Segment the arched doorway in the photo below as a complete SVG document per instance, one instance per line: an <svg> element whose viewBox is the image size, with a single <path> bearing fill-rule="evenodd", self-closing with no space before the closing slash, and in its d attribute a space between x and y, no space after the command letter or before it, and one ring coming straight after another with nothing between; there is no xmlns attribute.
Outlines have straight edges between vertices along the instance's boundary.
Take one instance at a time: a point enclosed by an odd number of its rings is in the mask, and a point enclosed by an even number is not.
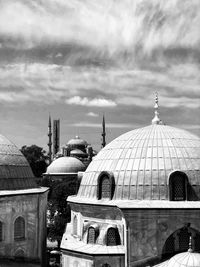
<svg viewBox="0 0 200 267"><path fill-rule="evenodd" d="M190 224L188 224L188 225L175 231L175 232L168 237L164 245L162 252L162 259L167 259L178 253L180 253L188 250L189 246L189 239L191 235L192 241L192 247L193 251L198 252L200 252L200 233L199 231L195 229L190 227Z"/></svg>

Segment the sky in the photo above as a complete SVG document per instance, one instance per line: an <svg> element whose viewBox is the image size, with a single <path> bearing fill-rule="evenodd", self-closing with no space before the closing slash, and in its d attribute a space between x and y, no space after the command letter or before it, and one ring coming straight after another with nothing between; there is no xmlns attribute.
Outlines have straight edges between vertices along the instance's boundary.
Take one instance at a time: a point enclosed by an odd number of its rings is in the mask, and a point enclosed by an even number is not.
<svg viewBox="0 0 200 267"><path fill-rule="evenodd" d="M96 149L100 149L101 143L101 125L103 113L105 116L107 133L106 138L107 143L124 132L151 124L154 112L153 108L154 104L155 92L158 92L161 119L167 124L188 130L200 136L200 0L194 0L56 0L0 0L0 111L1 133L14 142L18 147L35 144L47 148L47 129L49 112L54 119L60 118L61 124L61 144L66 144L69 139L77 135L91 143Z"/></svg>

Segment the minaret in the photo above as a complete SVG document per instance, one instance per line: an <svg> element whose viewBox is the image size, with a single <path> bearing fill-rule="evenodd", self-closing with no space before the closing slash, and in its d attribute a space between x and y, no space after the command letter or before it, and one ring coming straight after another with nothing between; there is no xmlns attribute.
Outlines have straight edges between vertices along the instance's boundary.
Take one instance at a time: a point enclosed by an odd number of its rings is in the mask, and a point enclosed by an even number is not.
<svg viewBox="0 0 200 267"><path fill-rule="evenodd" d="M159 108L158 101L158 94L156 91L155 96L155 102L154 109L155 111L154 112L155 114L153 119L152 120L152 124L162 124L162 122L160 118L159 119L159 115L158 108Z"/></svg>
<svg viewBox="0 0 200 267"><path fill-rule="evenodd" d="M52 161L52 134L51 121L51 117L49 114L49 118L48 131L48 136L49 140L48 144L49 150L48 157L49 155L49 165Z"/></svg>
<svg viewBox="0 0 200 267"><path fill-rule="evenodd" d="M105 136L106 136L105 125L105 119L103 114L102 127L102 135L101 133L102 137L102 148L105 147L106 143Z"/></svg>

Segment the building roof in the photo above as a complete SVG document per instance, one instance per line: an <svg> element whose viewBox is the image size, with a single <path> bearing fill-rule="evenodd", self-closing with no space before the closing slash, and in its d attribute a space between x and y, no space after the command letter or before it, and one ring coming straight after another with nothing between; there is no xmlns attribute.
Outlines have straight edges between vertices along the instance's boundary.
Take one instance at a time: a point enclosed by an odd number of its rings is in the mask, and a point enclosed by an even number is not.
<svg viewBox="0 0 200 267"><path fill-rule="evenodd" d="M86 146L89 144L84 140L79 137L80 136L76 136L75 138L69 140L67 144L67 145L74 146Z"/></svg>
<svg viewBox="0 0 200 267"><path fill-rule="evenodd" d="M48 167L46 173L47 174L58 174L73 173L77 173L80 171L84 171L86 167L85 166L80 160L74 157L62 157L55 159Z"/></svg>
<svg viewBox="0 0 200 267"><path fill-rule="evenodd" d="M29 164L26 159L16 146L12 143L5 137L1 135L0 136L0 190L20 190L25 189L34 188L38 187L35 181L35 179Z"/></svg>
<svg viewBox="0 0 200 267"><path fill-rule="evenodd" d="M86 152L85 154L82 150L78 149L74 149L70 151L70 155L83 157L87 157L88 156Z"/></svg>
<svg viewBox="0 0 200 267"><path fill-rule="evenodd" d="M169 260L154 266L155 267L199 267L200 265L200 253L188 252L190 251L186 252L185 252L177 254L174 256Z"/></svg>
<svg viewBox="0 0 200 267"><path fill-rule="evenodd" d="M189 183L193 185L200 185L200 138L186 131L157 123L155 123L149 126L131 131L124 134L115 139L100 151L90 164L83 176L77 197L97 198L97 182L99 174L103 171L113 172L115 182L115 192L113 198L114 200L149 199L159 199L168 200L168 180L169 176L173 171L178 170L185 172L188 176Z"/></svg>

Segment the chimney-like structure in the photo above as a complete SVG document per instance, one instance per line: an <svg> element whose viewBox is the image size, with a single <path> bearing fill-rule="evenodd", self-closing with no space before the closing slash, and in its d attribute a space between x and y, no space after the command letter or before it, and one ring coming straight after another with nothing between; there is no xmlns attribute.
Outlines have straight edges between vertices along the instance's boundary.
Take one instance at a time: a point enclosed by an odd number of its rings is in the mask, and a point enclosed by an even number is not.
<svg viewBox="0 0 200 267"><path fill-rule="evenodd" d="M53 155L55 156L58 151L59 151L60 147L60 121L59 119L57 120L53 120Z"/></svg>
<svg viewBox="0 0 200 267"><path fill-rule="evenodd" d="M105 119L103 114L102 127L102 135L101 133L102 137L102 148L105 147L106 143L105 136L106 136L105 125Z"/></svg>
<svg viewBox="0 0 200 267"><path fill-rule="evenodd" d="M49 150L48 154L49 160L49 165L52 161L52 130L51 121L51 117L49 114L48 132L48 140L49 138L48 142L48 146Z"/></svg>

